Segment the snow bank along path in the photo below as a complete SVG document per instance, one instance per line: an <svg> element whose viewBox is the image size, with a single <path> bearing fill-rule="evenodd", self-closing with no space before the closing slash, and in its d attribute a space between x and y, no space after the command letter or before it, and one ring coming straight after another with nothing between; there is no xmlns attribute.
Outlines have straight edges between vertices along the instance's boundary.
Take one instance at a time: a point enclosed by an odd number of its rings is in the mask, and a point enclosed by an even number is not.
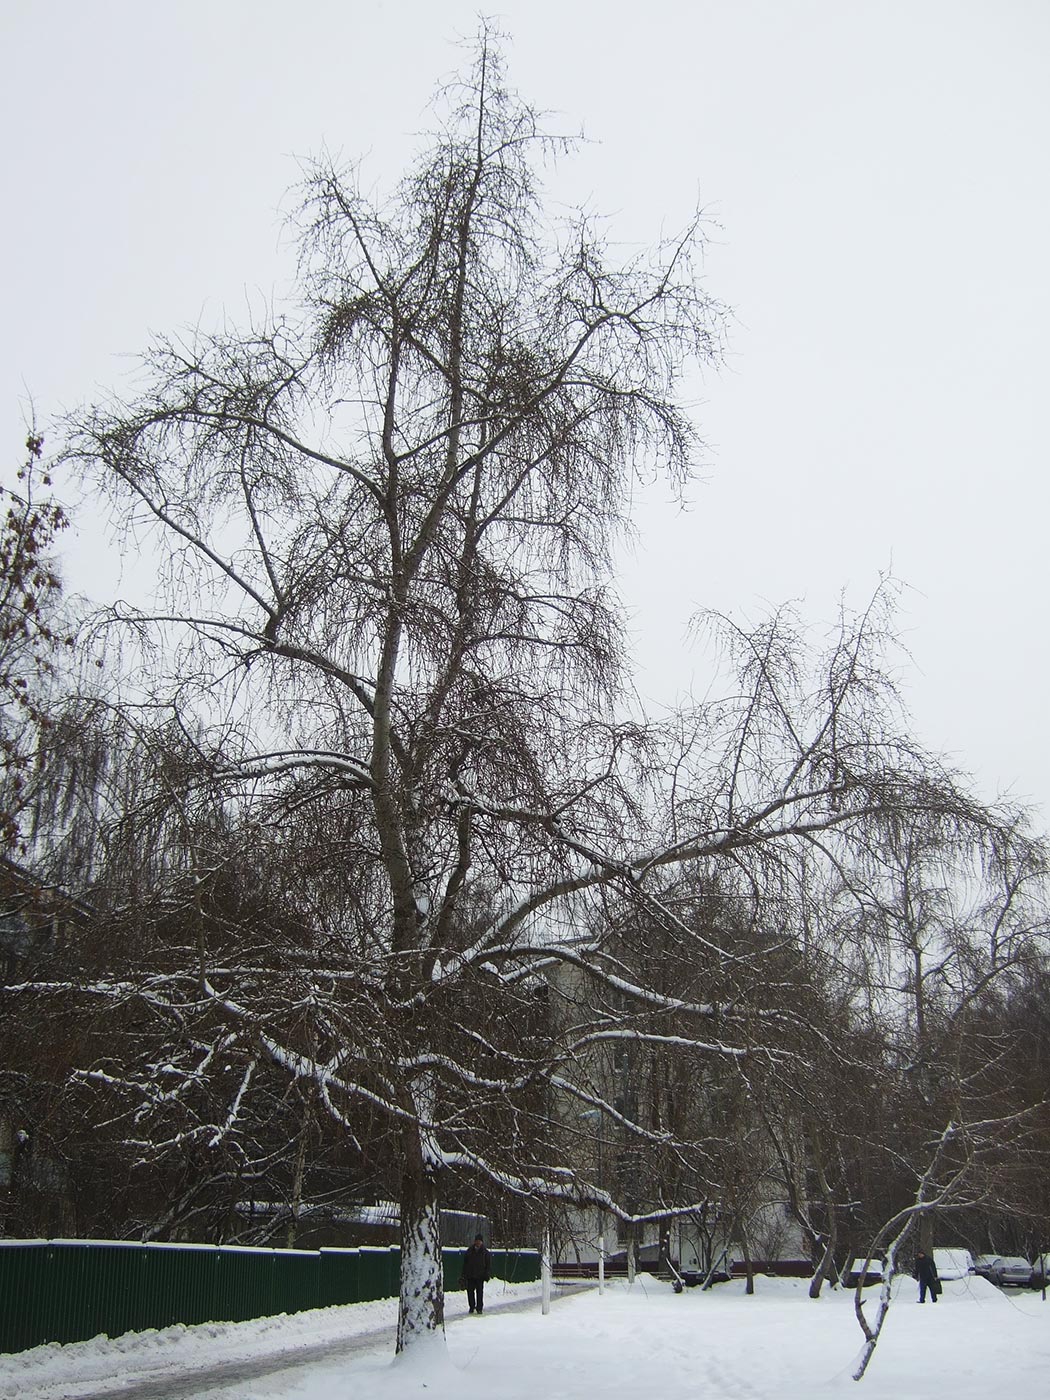
<svg viewBox="0 0 1050 1400"><path fill-rule="evenodd" d="M370 1302L267 1317L248 1322L183 1325L70 1344L52 1343L14 1354L0 1354L0 1400L93 1400L106 1395L130 1397L137 1391L160 1398L169 1385L172 1396L224 1393L224 1382L284 1369L291 1364L310 1365L322 1355L338 1354L338 1366L346 1368L348 1354L367 1350L392 1358L399 1300L390 1298ZM534 1303L539 1311L540 1283L508 1284L494 1280L486 1289L486 1308L495 1311ZM465 1292L446 1294L446 1316L449 1323L467 1312Z"/></svg>
<svg viewBox="0 0 1050 1400"><path fill-rule="evenodd" d="M807 1299L805 1281L758 1279L756 1296L747 1298L740 1282L678 1295L646 1277L631 1289L616 1283L601 1297L593 1290L559 1300L547 1318L541 1315L536 1284L494 1289L483 1318L466 1317L463 1294L450 1295L447 1345L421 1346L396 1361L391 1357L395 1302L391 1300L245 1324L180 1328L123 1339L42 1348L0 1360L0 1396L21 1400L83 1400L95 1394L129 1394L129 1383L152 1376L154 1397L194 1395L220 1400L814 1400L838 1396L872 1400L982 1400L996 1393L1043 1395L1050 1372L1050 1304L1031 1292L1002 1293L976 1278L947 1283L940 1302L919 1307L911 1280L898 1280L896 1300L868 1376L858 1385L850 1377L861 1342L849 1292L830 1293L816 1302ZM204 1370L266 1356L283 1369L264 1376L205 1375ZM348 1345L312 1360L304 1352L340 1341ZM506 1305L530 1298L527 1310Z"/></svg>

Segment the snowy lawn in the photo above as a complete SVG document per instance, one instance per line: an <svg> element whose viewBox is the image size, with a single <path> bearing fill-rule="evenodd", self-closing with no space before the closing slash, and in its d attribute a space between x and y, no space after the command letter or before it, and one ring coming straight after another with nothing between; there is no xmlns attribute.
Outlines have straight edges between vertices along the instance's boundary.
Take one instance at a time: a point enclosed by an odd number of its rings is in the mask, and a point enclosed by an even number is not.
<svg viewBox="0 0 1050 1400"><path fill-rule="evenodd" d="M940 1303L918 1306L913 1282L903 1280L866 1380L857 1385L850 1377L861 1343L849 1293L837 1293L811 1303L803 1281L759 1279L752 1299L735 1283L679 1295L647 1278L630 1291L622 1284L555 1300L549 1317L541 1316L538 1299L525 1311L507 1305L537 1295L537 1287L493 1285L483 1318L466 1317L463 1293L450 1295L446 1346L416 1348L409 1358L391 1359L391 1333L376 1336L375 1329L393 1325L393 1301L235 1325L176 1328L125 1339L47 1348L0 1359L0 1395L27 1400L71 1400L108 1389L116 1396L137 1379L170 1380L173 1393L237 1400L586 1400L809 1400L816 1395L856 1396L858 1400L979 1400L1002 1392L1033 1397L1044 1393L1050 1369L1050 1306L1036 1292L1000 1292L980 1279L946 1283ZM277 1375L253 1378L215 1377L193 1390L192 1375L199 1369L268 1356L286 1367ZM355 1353L308 1358L305 1350L364 1333L375 1345Z"/></svg>

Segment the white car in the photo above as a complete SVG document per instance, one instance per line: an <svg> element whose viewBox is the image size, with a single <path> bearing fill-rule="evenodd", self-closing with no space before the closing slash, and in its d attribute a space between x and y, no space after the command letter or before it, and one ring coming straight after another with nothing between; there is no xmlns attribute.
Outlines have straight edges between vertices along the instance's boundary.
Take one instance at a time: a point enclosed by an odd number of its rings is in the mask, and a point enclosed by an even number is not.
<svg viewBox="0 0 1050 1400"><path fill-rule="evenodd" d="M932 1252L933 1259L938 1278L942 1281L958 1280L966 1277L974 1271L974 1261L969 1251L959 1248L935 1248Z"/></svg>

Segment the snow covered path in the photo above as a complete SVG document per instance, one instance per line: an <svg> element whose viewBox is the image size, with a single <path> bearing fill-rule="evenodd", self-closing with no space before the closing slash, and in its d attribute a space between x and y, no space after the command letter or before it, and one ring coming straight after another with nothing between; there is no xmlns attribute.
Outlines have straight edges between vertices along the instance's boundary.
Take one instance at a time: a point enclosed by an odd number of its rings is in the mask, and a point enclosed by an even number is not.
<svg viewBox="0 0 1050 1400"><path fill-rule="evenodd" d="M368 1351L390 1359L394 1351L398 1300L386 1299L369 1303L266 1318L239 1324L223 1323L183 1326L62 1346L54 1344L15 1354L0 1354L0 1400L156 1400L183 1400L187 1397L241 1395L246 1382L266 1379L279 1385L266 1394L282 1394L281 1381L320 1362L344 1367L352 1357ZM507 1285L497 1281L487 1286L487 1311L540 1309L540 1284ZM466 1293L456 1292L446 1296L446 1317L449 1325L467 1314Z"/></svg>
<svg viewBox="0 0 1050 1400"><path fill-rule="evenodd" d="M938 1305L917 1306L912 1281L904 1279L868 1376L858 1387L850 1377L861 1342L849 1294L831 1294L815 1303L807 1299L805 1282L760 1279L752 1299L736 1283L676 1296L664 1285L641 1279L633 1291L616 1284L602 1297L592 1290L559 1299L547 1318L541 1315L536 1284L493 1293L483 1318L465 1318L463 1294L450 1295L447 1342L392 1360L393 1301L244 1324L174 1329L122 1340L46 1348L0 1360L0 1396L9 1400L82 1400L101 1394L172 1400L191 1396L219 1400L816 1400L849 1396L861 1400L979 1400L1003 1392L1036 1396L1044 1392L1050 1369L1050 1305L1032 1292L1002 1293L980 1279L948 1284Z"/></svg>

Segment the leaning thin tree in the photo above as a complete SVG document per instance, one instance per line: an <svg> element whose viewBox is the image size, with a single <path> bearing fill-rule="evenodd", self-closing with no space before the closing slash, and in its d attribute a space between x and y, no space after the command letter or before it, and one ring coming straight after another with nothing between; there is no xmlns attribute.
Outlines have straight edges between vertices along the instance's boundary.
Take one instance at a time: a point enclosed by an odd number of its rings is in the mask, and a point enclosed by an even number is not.
<svg viewBox="0 0 1050 1400"><path fill-rule="evenodd" d="M807 693L781 626L746 642L744 702L653 730L623 720L624 633L609 583L611 548L637 472L689 476L697 441L678 400L683 374L719 358L721 316L696 282L697 225L653 255L618 264L582 218L552 232L543 221L532 165L549 147L532 112L507 87L490 36L480 38L471 75L451 95L448 124L387 207L375 208L350 175L318 168L302 202L302 305L287 317L237 335L158 343L147 361L153 387L142 400L82 416L67 451L131 528L155 526L166 593L158 605L116 607L107 621L143 644L138 733L159 714L157 784L137 793L157 838L145 858L167 914L181 897L193 935L154 945L136 935L134 960L86 990L128 1004L166 1048L95 1066L95 1083L142 1096L138 1132L150 1112L186 1115L172 1141L230 1142L262 1068L287 1074L354 1140L389 1154L400 1175L402 1250L399 1350L443 1323L439 1207L445 1175L461 1171L523 1196L594 1200L627 1215L603 1182L582 1180L556 1146L579 1116L597 1111L656 1151L676 1150L667 1129L623 1112L593 1069L614 1037L665 1052L740 1059L774 1039L781 1015L680 994L648 956L629 958L608 934L610 905L632 900L702 962L712 941L661 902L660 871L686 862L723 864L750 899L777 876L777 849L824 831L842 859L884 813L906 807L979 829L982 817L883 724L871 666L872 628L846 628L819 683ZM208 890L235 865L284 908L279 921L224 926ZM544 997L549 986L585 988L586 1016L553 1014Z"/></svg>

